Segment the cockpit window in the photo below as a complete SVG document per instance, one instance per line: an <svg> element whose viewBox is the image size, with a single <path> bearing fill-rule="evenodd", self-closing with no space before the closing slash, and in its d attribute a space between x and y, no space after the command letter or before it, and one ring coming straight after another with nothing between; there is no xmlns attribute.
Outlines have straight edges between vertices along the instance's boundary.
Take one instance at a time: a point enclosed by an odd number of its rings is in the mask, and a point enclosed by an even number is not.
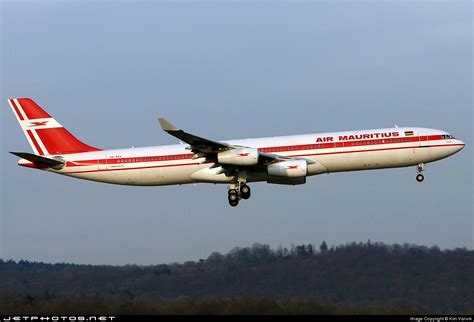
<svg viewBox="0 0 474 322"><path fill-rule="evenodd" d="M454 137L455 136L451 135L445 134L447 135L442 135L442 138L445 139L454 139Z"/></svg>

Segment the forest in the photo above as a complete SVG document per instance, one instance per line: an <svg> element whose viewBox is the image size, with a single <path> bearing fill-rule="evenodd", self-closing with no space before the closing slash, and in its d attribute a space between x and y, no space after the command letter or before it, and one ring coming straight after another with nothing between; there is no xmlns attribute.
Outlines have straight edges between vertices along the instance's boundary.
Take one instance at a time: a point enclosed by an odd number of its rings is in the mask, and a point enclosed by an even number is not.
<svg viewBox="0 0 474 322"><path fill-rule="evenodd" d="M369 242L352 243L330 247L324 242L317 246L311 244L273 249L268 245L256 244L250 247L237 247L226 254L212 253L208 258L180 263L161 264L145 266L135 265L118 266L31 262L23 260L17 261L0 259L0 313L6 314L21 313L113 313L190 314L195 313L214 314L237 313L382 314L420 314L425 313L474 314L474 251L463 248L440 250L437 246L429 247L409 244L391 245Z"/></svg>

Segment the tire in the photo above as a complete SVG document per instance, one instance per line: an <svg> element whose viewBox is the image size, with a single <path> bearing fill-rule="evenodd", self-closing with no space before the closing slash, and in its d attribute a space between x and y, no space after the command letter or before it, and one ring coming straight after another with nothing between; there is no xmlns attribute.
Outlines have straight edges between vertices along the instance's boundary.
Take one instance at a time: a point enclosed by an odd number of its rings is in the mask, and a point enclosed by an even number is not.
<svg viewBox="0 0 474 322"><path fill-rule="evenodd" d="M425 177L421 174L419 174L416 176L416 180L419 182L423 182L424 178Z"/></svg>
<svg viewBox="0 0 474 322"><path fill-rule="evenodd" d="M233 207L236 207L238 205L239 201L238 199L234 200L230 200L229 198L229 205Z"/></svg>
<svg viewBox="0 0 474 322"><path fill-rule="evenodd" d="M244 199L249 199L251 195L251 191L250 187L246 185L242 185L240 189L241 197Z"/></svg>
<svg viewBox="0 0 474 322"><path fill-rule="evenodd" d="M238 194L235 190L231 189L233 190L229 190L228 197L229 202L237 200L237 203L239 199Z"/></svg>

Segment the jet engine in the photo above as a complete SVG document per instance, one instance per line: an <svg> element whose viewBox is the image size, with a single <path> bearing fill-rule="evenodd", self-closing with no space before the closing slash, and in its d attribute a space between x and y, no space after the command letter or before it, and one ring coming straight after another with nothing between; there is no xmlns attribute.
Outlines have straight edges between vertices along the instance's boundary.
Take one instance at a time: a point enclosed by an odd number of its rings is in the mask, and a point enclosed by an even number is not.
<svg viewBox="0 0 474 322"><path fill-rule="evenodd" d="M287 160L289 161L284 161L271 164L267 166L267 172L269 176L286 177L292 178L299 177L305 177L307 174L307 161L303 160Z"/></svg>
<svg viewBox="0 0 474 322"><path fill-rule="evenodd" d="M217 154L218 163L223 164L243 166L249 166L258 164L259 156L258 149L254 148L236 148L238 149L233 149L221 152Z"/></svg>

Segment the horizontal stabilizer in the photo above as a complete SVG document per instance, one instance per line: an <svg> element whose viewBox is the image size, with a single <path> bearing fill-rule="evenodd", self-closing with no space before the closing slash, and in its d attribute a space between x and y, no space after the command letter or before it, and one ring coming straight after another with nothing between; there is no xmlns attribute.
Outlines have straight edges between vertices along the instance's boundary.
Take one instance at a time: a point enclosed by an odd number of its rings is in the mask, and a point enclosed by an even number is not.
<svg viewBox="0 0 474 322"><path fill-rule="evenodd" d="M56 168L64 166L65 162L60 160L55 159L37 155L29 153L21 152L10 152L10 153L19 157L27 160L34 163L34 164L43 165L50 168Z"/></svg>

